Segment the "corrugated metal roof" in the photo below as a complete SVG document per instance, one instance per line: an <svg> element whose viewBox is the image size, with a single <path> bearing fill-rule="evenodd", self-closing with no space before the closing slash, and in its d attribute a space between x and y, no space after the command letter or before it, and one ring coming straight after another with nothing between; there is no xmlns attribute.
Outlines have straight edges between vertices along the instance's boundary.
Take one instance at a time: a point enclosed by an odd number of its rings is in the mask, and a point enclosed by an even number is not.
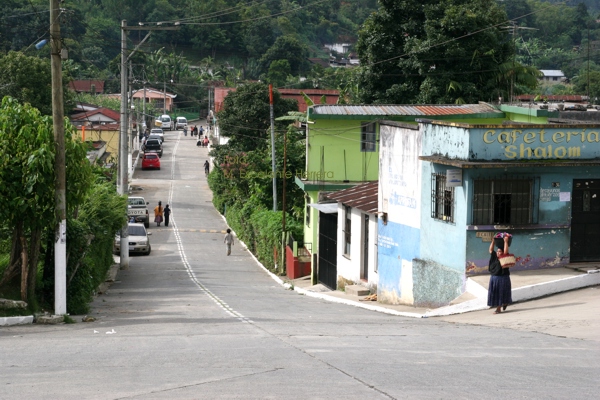
<svg viewBox="0 0 600 400"><path fill-rule="evenodd" d="M312 108L312 114L319 115L354 115L409 116L407 115L420 116L451 115L462 115L488 113L503 113L489 104L462 104L460 105L314 105Z"/></svg>
<svg viewBox="0 0 600 400"><path fill-rule="evenodd" d="M340 202L345 205L356 208L367 213L372 214L377 213L378 209L378 181L370 182L358 185L354 187L334 192L334 193L327 195L328 198Z"/></svg>

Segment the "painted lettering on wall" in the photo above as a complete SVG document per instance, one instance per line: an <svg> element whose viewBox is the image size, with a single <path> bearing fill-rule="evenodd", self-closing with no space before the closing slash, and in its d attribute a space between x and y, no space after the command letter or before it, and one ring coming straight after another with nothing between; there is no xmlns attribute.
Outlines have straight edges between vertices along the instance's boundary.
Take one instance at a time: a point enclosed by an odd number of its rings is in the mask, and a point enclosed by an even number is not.
<svg viewBox="0 0 600 400"><path fill-rule="evenodd" d="M577 158L581 157L581 143L584 147L587 143L600 143L600 132L596 131L587 131L583 129L579 131L558 131L548 132L543 129L539 130L516 130L506 131L488 130L484 132L483 141L487 144L492 144L497 143L504 146L504 154L507 159L562 159Z"/></svg>
<svg viewBox="0 0 600 400"><path fill-rule="evenodd" d="M390 204L398 205L401 206L416 209L417 207L417 201L415 198L402 195L392 191L389 201Z"/></svg>
<svg viewBox="0 0 600 400"><path fill-rule="evenodd" d="M389 236L385 236L380 234L379 236L378 234L378 247L390 249L394 247L398 247L398 243L394 241L394 239L393 238Z"/></svg>
<svg viewBox="0 0 600 400"><path fill-rule="evenodd" d="M558 201L559 199L560 188L545 189L541 188L540 191L540 201L543 202Z"/></svg>

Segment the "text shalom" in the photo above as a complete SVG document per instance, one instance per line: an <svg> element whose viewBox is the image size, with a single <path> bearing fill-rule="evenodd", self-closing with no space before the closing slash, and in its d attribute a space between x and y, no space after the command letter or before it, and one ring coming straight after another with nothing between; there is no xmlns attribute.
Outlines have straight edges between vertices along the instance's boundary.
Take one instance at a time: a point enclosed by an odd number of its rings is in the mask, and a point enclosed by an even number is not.
<svg viewBox="0 0 600 400"><path fill-rule="evenodd" d="M520 130L504 131L489 130L484 133L483 137L483 141L488 144L496 143L505 144L505 157L509 159L520 158L556 158L556 159L581 157L581 151L579 146L565 146L560 144L596 143L600 142L600 134L596 131L592 131L586 132L585 129L578 131L561 131L547 132L543 129L538 131L524 131ZM534 146L526 146L532 144Z"/></svg>

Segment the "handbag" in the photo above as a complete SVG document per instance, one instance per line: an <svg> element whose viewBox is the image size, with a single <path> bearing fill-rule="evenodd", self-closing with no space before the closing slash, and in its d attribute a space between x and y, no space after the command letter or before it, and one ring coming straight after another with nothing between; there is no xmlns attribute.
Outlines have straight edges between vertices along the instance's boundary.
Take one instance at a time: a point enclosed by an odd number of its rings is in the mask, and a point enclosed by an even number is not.
<svg viewBox="0 0 600 400"><path fill-rule="evenodd" d="M508 268L513 267L516 263L516 259L514 255L509 253L505 254L504 254L498 258L503 269L504 268Z"/></svg>

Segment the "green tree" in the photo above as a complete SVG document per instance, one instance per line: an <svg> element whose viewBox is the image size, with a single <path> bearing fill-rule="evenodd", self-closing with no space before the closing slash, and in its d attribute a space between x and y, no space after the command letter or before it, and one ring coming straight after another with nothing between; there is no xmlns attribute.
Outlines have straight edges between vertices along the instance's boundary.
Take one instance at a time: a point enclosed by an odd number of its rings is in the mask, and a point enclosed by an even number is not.
<svg viewBox="0 0 600 400"><path fill-rule="evenodd" d="M280 36L275 42L260 59L264 69L266 71L273 61L280 60L288 60L289 62L292 74L297 75L302 72L306 72L309 68L307 60L308 54L308 48L296 38L291 36Z"/></svg>
<svg viewBox="0 0 600 400"><path fill-rule="evenodd" d="M267 76L267 81L277 87L285 86L284 85L288 76L291 72L291 68L288 60L275 60L271 62Z"/></svg>
<svg viewBox="0 0 600 400"><path fill-rule="evenodd" d="M357 49L363 66L358 77L360 88L360 101L366 103L434 103L475 102L489 98L496 85L497 66L507 61L512 55L512 44L507 34L499 28L506 19L506 13L492 0L426 0L420 3L408 1L380 0L380 9L368 18L359 34Z"/></svg>
<svg viewBox="0 0 600 400"><path fill-rule="evenodd" d="M50 117L41 115L39 111L28 104L22 105L16 100L5 96L0 107L0 220L4 221L12 232L12 248L10 256L10 263L0 280L0 286L21 275L21 298L28 301L34 295L41 239L45 231L53 232L56 222L54 210L54 172L55 146L52 121ZM86 157L86 147L80 142L73 140L74 130L71 124L66 124L65 141L67 184L67 209L70 216L85 196L90 182L90 167Z"/></svg>
<svg viewBox="0 0 600 400"><path fill-rule="evenodd" d="M48 115L52 115L52 98L51 77L50 60L27 56L19 52L11 51L0 59L0 70L3 72L0 75L0 97L10 96L22 103L28 103L39 110L43 114Z"/></svg>
<svg viewBox="0 0 600 400"><path fill-rule="evenodd" d="M266 147L267 143L265 139L269 137L270 120L269 91L268 85L261 83L249 83L241 86L235 91L230 92L224 99L223 108L218 114L220 131L223 136L229 137L228 147L240 151L247 151ZM286 115L288 111L298 110L296 101L282 98L279 91L273 90L274 113L275 117ZM276 125L279 130L281 122Z"/></svg>

